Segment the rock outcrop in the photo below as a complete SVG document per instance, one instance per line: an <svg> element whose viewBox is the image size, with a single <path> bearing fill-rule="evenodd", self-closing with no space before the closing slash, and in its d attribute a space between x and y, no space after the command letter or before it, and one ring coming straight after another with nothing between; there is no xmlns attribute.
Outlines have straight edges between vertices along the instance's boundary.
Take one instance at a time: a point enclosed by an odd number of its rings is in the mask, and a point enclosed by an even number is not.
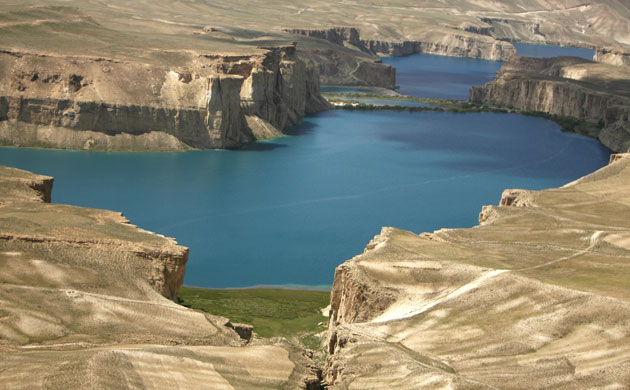
<svg viewBox="0 0 630 390"><path fill-rule="evenodd" d="M630 96L628 92L630 73L622 68L595 63L574 57L538 58L514 57L502 67L495 80L484 85L473 87L469 94L469 100L474 103L511 108L528 111L542 112L563 117L569 117L584 121L590 124L587 134L596 137L606 146L615 151L626 151L630 145Z"/></svg>
<svg viewBox="0 0 630 390"><path fill-rule="evenodd" d="M481 225L470 229L444 229L420 235L387 227L369 243L364 253L339 266L335 275L331 301L326 377L331 389L364 388L409 389L487 389L560 388L573 389L624 388L630 381L630 303L629 296L630 224L625 216L630 210L630 154L618 155L609 166L561 188L542 191L505 190L499 206L485 206L482 216L490 216Z"/></svg>
<svg viewBox="0 0 630 390"><path fill-rule="evenodd" d="M485 59L501 61L507 60L516 53L513 45L507 42L497 40L484 34L474 33L470 34L451 32L440 34L427 33L422 39L412 40L405 39L399 40L361 39L359 29L347 27L335 27L328 29L313 30L301 29L286 29L285 32L323 39L341 46L351 46L363 52L374 55L387 56L403 56L420 53Z"/></svg>
<svg viewBox="0 0 630 390"><path fill-rule="evenodd" d="M319 96L319 80L316 71L297 58L294 46L260 49L261 53L249 56L233 56L193 54L184 68L168 69L139 63L114 61L98 58L60 57L7 51L0 53L0 68L4 70L0 86L0 143L12 145L98 150L184 150L192 148L234 148L253 141L281 135L283 130L299 122L304 114L326 108L328 104Z"/></svg>
<svg viewBox="0 0 630 390"><path fill-rule="evenodd" d="M475 58L499 61L504 61L516 54L516 51L510 42L499 41L489 37L477 36L458 34L446 34L439 37L435 37L424 40L395 42L382 41L378 40L369 40L365 42L365 46L373 53L380 55L402 56L419 53L450 56Z"/></svg>
<svg viewBox="0 0 630 390"><path fill-rule="evenodd" d="M617 66L621 66L630 67L630 49L615 48L607 47L602 48L597 48L594 55L593 60L599 62L605 63Z"/></svg>
<svg viewBox="0 0 630 390"><path fill-rule="evenodd" d="M321 373L313 369L315 363L298 348L286 341L252 340L245 346L241 338L251 338L251 326L231 324L228 319L189 309L173 302L183 281L188 249L180 246L172 239L143 230L133 225L119 213L49 203L53 179L12 168L0 167L0 333L0 387L15 389L101 389L126 388L143 389L204 388L232 390L281 388L314 389L319 385Z"/></svg>
<svg viewBox="0 0 630 390"><path fill-rule="evenodd" d="M510 43L496 40L491 37L472 33L451 31L443 34L427 33L417 40L397 39L388 40L372 39L362 39L358 28L348 27L334 27L326 29L284 29L285 32L323 40L333 45L327 48L315 47L300 51L300 57L317 69L323 84L371 86L392 89L396 86L395 69L379 61L378 56L403 56L420 53L500 60L506 60L517 52Z"/></svg>

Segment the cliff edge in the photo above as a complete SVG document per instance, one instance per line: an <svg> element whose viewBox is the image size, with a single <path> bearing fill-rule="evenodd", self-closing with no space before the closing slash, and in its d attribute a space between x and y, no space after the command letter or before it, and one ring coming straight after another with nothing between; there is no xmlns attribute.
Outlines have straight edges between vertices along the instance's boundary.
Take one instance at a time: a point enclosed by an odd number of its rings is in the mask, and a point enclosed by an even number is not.
<svg viewBox="0 0 630 390"><path fill-rule="evenodd" d="M469 93L469 101L477 104L551 114L563 117L569 117L584 122L582 126L578 126L576 130L599 139L607 147L616 152L626 152L630 146L630 68L589 61L575 57L536 58L520 57L513 57L499 71L494 80L482 86L474 86Z"/></svg>
<svg viewBox="0 0 630 390"><path fill-rule="evenodd" d="M184 64L169 67L132 61L122 61L96 57L71 56L11 51L0 51L0 144L19 146L41 146L70 149L135 151L152 150L177 150L239 147L246 143L282 135L284 130L299 122L305 114L326 108L327 104L319 94L319 79L317 73L297 58L295 45L261 48L251 55L228 55L200 53L174 53Z"/></svg>
<svg viewBox="0 0 630 390"><path fill-rule="evenodd" d="M169 238L140 229L117 212L51 204L52 178L12 168L0 167L0 338L0 387L15 389L102 389L123 388L146 389L185 389L207 387L230 390L239 389L298 388L312 389L319 379L313 363L299 349L285 341L258 340L245 344L226 319L183 307L173 302L183 281L188 250Z"/></svg>
<svg viewBox="0 0 630 390"><path fill-rule="evenodd" d="M386 228L370 242L364 253L337 267L332 293L326 376L331 389L362 388L411 389L497 389L552 388L579 389L625 388L630 381L630 302L629 298L630 224L626 216L630 211L630 155L616 155L610 165L563 187L543 191L509 190L504 193L498 206L485 206L480 215L480 225L470 229L445 229L419 235L393 228Z"/></svg>

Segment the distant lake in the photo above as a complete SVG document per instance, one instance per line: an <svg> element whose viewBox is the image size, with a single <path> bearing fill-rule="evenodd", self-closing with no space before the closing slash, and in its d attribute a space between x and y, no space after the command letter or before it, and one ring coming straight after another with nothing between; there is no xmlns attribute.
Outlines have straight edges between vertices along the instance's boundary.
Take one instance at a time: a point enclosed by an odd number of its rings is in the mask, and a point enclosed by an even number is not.
<svg viewBox="0 0 630 390"><path fill-rule="evenodd" d="M497 204L504 188L540 189L562 185L606 164L610 153L595 140L559 131L558 124L539 118L497 113L463 114L431 112L348 111L334 110L310 116L292 130L295 135L255 144L240 151L198 151L182 153L106 153L6 148L0 149L0 163L56 177L53 202L122 211L136 226L177 238L179 243L191 248L185 284L204 287L241 287L257 285L286 285L331 286L336 265L362 252L367 242L385 226L394 226L419 233L446 227L469 227L477 224L477 217L482 205ZM420 69L442 83L429 83L437 92L434 96L462 96L462 86L475 84L501 64L475 60L421 55L391 60L411 69ZM410 79L409 83L398 81L402 88L421 88ZM420 79L433 79L425 73Z"/></svg>
<svg viewBox="0 0 630 390"><path fill-rule="evenodd" d="M592 61L594 54L594 50L592 49L577 48L571 47L550 46L526 44L520 44L516 43L514 45L517 51L517 55L521 56L538 57L570 56L581 57Z"/></svg>
<svg viewBox="0 0 630 390"><path fill-rule="evenodd" d="M494 79L495 72L501 69L502 62L485 60L422 54L403 57L383 57L383 62L397 68L396 76L398 91L402 94L418 97L430 97L444 99L467 100L470 87L474 85L481 85ZM575 56L592 60L594 53L592 49L524 44L514 44L518 55L536 57Z"/></svg>
<svg viewBox="0 0 630 390"><path fill-rule="evenodd" d="M403 57L384 57L382 62L396 67L396 84L400 87L397 91L403 94L418 97L430 97L444 99L467 100L470 87L474 85L481 85L494 79L495 72L501 69L502 62L485 60L422 54Z"/></svg>

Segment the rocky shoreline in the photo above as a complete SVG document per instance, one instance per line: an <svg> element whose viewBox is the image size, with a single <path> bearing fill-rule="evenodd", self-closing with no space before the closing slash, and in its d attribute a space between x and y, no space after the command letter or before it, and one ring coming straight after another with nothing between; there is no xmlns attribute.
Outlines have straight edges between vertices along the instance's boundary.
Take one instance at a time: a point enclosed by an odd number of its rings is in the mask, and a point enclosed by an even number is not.
<svg viewBox="0 0 630 390"><path fill-rule="evenodd" d="M0 264L3 270L0 280L0 382L4 387L16 389L38 388L55 389L88 388L196 388L202 383L216 389L262 389L287 387L309 390L319 388L321 372L300 346L283 339L251 339L251 327L233 324L226 318L186 308L175 303L184 275L188 249L179 245L172 239L143 230L133 225L119 213L50 203L53 179L12 168L0 167Z"/></svg>
<svg viewBox="0 0 630 390"><path fill-rule="evenodd" d="M627 91L630 81L630 73L626 68L570 57L542 58L514 57L504 65L494 80L482 86L475 86L470 90L469 101L474 104L544 113L573 118L584 122L583 126L576 129L580 133L596 138L607 147L616 152L626 152L630 146L630 96Z"/></svg>
<svg viewBox="0 0 630 390"><path fill-rule="evenodd" d="M376 387L395 389L422 388L485 389L501 388L510 389L560 387L573 389L615 387L628 382L630 347L627 337L630 306L627 297L627 262L630 257L630 248L625 241L630 235L630 227L623 217L627 211L627 180L630 169L630 158L627 154L613 157L609 166L561 188L542 191L510 190L504 193L498 206L485 206L480 215L480 226L469 229L444 229L420 235L387 227L369 243L364 252L337 267L331 298L326 379L331 388Z"/></svg>

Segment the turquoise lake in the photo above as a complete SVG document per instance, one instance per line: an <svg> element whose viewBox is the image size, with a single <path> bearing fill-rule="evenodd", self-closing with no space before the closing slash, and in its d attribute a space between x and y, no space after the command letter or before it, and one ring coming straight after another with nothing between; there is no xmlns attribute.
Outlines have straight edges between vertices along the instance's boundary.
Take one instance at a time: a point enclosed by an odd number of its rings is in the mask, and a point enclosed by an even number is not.
<svg viewBox="0 0 630 390"><path fill-rule="evenodd" d="M122 211L136 225L174 238L191 250L184 284L205 287L241 287L261 285L331 286L336 265L362 252L368 241L385 225L421 232L447 227L475 226L482 204L497 204L503 188L541 189L563 185L606 164L610 153L595 140L559 131L559 125L540 118L498 113L461 114L430 112L364 111L332 110L308 117L287 136L234 151L198 151L183 153L105 153L7 148L0 149L0 163L56 177L52 202ZM462 96L462 92L501 64L460 58L437 57L439 61L449 60L437 69L435 79L447 80L442 88L432 82L429 87L437 91L423 96ZM405 57L409 67L422 67L428 56ZM450 84L445 74L464 74ZM423 88L412 80L404 88Z"/></svg>

